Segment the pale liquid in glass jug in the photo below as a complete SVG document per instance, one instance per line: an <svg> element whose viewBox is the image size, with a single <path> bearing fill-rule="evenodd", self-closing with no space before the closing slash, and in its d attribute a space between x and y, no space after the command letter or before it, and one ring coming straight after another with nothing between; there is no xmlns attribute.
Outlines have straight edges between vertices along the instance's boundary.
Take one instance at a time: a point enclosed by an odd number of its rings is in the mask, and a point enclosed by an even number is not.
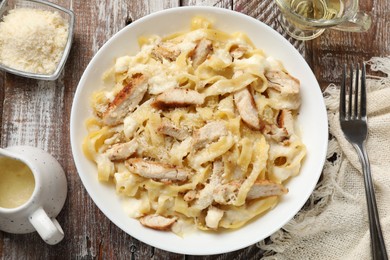
<svg viewBox="0 0 390 260"><path fill-rule="evenodd" d="M317 20L324 19L332 19L338 16L343 10L343 1L339 0L284 0L289 6L291 10L297 14L302 16L306 18Z"/></svg>

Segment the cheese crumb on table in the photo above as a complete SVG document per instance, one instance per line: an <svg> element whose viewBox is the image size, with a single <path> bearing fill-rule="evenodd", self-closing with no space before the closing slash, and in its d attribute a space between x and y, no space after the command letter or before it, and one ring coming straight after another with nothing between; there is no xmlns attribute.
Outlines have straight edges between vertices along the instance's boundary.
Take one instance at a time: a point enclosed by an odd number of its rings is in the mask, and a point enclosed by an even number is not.
<svg viewBox="0 0 390 260"><path fill-rule="evenodd" d="M9 11L0 24L0 63L1 63L11 68L27 72L50 75L55 71L62 56L68 37L68 22L57 12L28 8L18 8Z"/></svg>

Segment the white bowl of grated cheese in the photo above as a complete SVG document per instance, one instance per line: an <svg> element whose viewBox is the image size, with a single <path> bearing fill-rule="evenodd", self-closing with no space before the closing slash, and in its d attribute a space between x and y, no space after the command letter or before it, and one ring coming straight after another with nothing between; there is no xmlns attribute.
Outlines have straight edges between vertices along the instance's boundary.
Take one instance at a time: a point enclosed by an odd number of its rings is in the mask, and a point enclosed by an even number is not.
<svg viewBox="0 0 390 260"><path fill-rule="evenodd" d="M6 0L0 3L0 69L19 76L43 80L56 80L63 69L71 48L73 35L74 19L74 15L72 11L62 7L45 1L35 0L22 0L10 1Z"/></svg>

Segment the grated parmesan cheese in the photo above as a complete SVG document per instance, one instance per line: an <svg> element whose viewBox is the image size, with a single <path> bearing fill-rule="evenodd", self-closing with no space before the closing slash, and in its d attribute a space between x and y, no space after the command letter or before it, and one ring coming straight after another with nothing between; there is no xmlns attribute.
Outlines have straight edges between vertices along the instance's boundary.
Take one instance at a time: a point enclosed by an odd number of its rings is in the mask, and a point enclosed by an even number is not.
<svg viewBox="0 0 390 260"><path fill-rule="evenodd" d="M15 69L28 72L42 74L51 74L55 71L60 60L66 44L68 36L68 24L66 20L62 18L58 12L52 12L43 10L28 8L17 8L9 11L0 24L0 63Z"/></svg>

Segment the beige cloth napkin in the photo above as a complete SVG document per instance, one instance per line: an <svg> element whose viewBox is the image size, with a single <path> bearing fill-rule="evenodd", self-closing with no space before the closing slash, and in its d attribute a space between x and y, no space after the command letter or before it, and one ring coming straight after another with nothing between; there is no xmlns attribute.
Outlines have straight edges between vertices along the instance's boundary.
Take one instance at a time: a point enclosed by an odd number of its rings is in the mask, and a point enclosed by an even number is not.
<svg viewBox="0 0 390 260"><path fill-rule="evenodd" d="M340 128L338 120L339 87L331 84L324 93L325 102L328 110L330 137L327 158L323 171L322 177L313 193L304 208L287 224L280 230L271 236L269 241L262 241L257 244L265 253L264 259L292 259L296 260L301 259L371 259L370 237L363 177L360 162L354 149L346 140ZM367 147L376 194L377 204L383 233L389 256L390 254L390 57L372 58L368 63L372 71L381 71L388 75L383 77L368 77L367 83L368 87L368 116L369 132Z"/></svg>

